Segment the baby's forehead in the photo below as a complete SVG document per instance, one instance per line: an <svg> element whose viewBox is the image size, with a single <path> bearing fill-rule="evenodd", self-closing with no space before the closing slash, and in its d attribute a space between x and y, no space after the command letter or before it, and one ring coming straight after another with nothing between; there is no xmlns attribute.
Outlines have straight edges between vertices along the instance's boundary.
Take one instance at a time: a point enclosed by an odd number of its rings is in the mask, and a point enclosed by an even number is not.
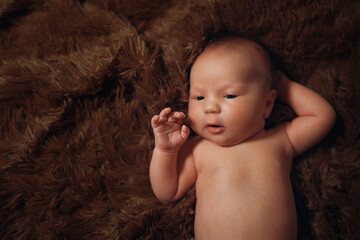
<svg viewBox="0 0 360 240"><path fill-rule="evenodd" d="M210 47L205 49L203 53L199 56L201 57L217 59L218 56L226 55L230 56L236 56L231 59L233 60L232 64L236 65L241 68L243 73L256 74L263 71L263 69L266 65L266 61L263 55L258 48L257 45L251 42L245 42L247 43L237 44L233 46L228 44L224 45L219 45L215 47Z"/></svg>
<svg viewBox="0 0 360 240"><path fill-rule="evenodd" d="M197 60L203 59L207 59L211 58L216 60L219 56L226 55L231 55L235 56L233 64L237 65L242 69L241 74L246 74L249 78L254 79L260 79L267 81L265 79L268 74L270 67L270 63L268 63L266 52L261 46L256 43L246 39L239 41L212 43L209 44L200 55Z"/></svg>
<svg viewBox="0 0 360 240"><path fill-rule="evenodd" d="M262 48L257 44L256 43L249 40L242 40L240 41L234 41L230 42L218 43L209 44L204 50L201 54L201 55L206 54L216 53L221 54L221 53L226 54L238 54L242 56L253 60L257 62L262 61L266 58L265 54L266 54Z"/></svg>

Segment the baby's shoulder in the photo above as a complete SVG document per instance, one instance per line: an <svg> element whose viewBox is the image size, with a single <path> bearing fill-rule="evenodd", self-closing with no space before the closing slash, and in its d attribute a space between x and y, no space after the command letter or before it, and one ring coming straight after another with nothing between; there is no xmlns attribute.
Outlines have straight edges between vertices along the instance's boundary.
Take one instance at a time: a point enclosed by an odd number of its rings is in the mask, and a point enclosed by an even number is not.
<svg viewBox="0 0 360 240"><path fill-rule="evenodd" d="M196 155L196 153L202 153L205 151L209 151L209 149L213 149L217 147L215 144L199 136L192 136L194 137L189 137L182 147L181 151L186 152L187 155Z"/></svg>
<svg viewBox="0 0 360 240"><path fill-rule="evenodd" d="M280 148L284 148L284 150L290 153L293 153L293 149L287 134L286 129L288 122L284 122L279 124L274 127L267 130L264 133L261 137L265 141L269 142L272 145L277 146Z"/></svg>
<svg viewBox="0 0 360 240"><path fill-rule="evenodd" d="M194 151L196 149L206 146L208 141L207 141L199 136L192 136L194 137L189 137L187 141L185 142L184 146L185 148L191 150L189 151Z"/></svg>
<svg viewBox="0 0 360 240"><path fill-rule="evenodd" d="M282 123L276 125L266 130L266 132L269 136L274 137L280 137L284 134L286 134L285 127L286 129L286 122L282 122Z"/></svg>

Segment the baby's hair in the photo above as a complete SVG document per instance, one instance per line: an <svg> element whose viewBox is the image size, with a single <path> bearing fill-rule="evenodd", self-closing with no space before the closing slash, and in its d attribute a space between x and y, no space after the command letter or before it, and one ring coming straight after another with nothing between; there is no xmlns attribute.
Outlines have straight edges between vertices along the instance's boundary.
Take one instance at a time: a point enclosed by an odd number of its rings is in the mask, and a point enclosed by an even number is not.
<svg viewBox="0 0 360 240"><path fill-rule="evenodd" d="M273 61L269 53L264 46L254 39L249 37L245 37L242 35L234 33L219 33L211 38L205 48L203 52L216 49L220 47L224 47L232 51L238 47L250 46L254 48L259 54L263 60L263 64L255 64L258 66L255 66L257 72L257 76L265 80L265 84L267 88L271 90L276 88L276 84L275 69Z"/></svg>

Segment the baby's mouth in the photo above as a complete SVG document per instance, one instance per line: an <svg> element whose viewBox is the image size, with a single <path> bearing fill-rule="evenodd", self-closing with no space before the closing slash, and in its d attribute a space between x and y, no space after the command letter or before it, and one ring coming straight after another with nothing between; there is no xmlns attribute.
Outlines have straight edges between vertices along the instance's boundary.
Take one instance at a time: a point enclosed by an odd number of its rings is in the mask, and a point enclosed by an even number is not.
<svg viewBox="0 0 360 240"><path fill-rule="evenodd" d="M209 132L213 134L217 134L222 133L225 129L225 128L219 125L212 124L208 124L210 125L206 125L208 126L206 127Z"/></svg>

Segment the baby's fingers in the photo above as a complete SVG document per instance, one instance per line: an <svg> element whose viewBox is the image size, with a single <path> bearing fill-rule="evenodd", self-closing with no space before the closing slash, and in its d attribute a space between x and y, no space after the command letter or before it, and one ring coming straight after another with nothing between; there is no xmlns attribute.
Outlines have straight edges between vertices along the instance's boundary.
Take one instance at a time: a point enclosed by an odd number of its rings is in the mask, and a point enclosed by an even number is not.
<svg viewBox="0 0 360 240"><path fill-rule="evenodd" d="M168 120L171 122L179 122L180 120L180 123L182 119L186 117L186 115L182 112L173 112L169 115Z"/></svg>
<svg viewBox="0 0 360 240"><path fill-rule="evenodd" d="M153 128L158 124L160 117L159 115L154 115L156 116L153 116L151 120L151 124Z"/></svg>
<svg viewBox="0 0 360 240"><path fill-rule="evenodd" d="M190 134L190 130L187 126L183 125L181 129L181 136L184 138L182 139L187 139Z"/></svg>
<svg viewBox="0 0 360 240"><path fill-rule="evenodd" d="M159 115L160 115L161 118L167 118L168 114L171 112L171 108L170 107L166 107L168 108L165 108L161 111Z"/></svg>
<svg viewBox="0 0 360 240"><path fill-rule="evenodd" d="M163 123L163 122L167 121L168 117L168 115L171 111L171 108L166 108L162 110L159 115L152 116L154 117L151 119L151 123L153 127L155 127L159 124Z"/></svg>
<svg viewBox="0 0 360 240"><path fill-rule="evenodd" d="M171 108L167 107L169 108L165 108L160 112L159 117L159 122L164 122L168 120L168 116L171 111Z"/></svg>

